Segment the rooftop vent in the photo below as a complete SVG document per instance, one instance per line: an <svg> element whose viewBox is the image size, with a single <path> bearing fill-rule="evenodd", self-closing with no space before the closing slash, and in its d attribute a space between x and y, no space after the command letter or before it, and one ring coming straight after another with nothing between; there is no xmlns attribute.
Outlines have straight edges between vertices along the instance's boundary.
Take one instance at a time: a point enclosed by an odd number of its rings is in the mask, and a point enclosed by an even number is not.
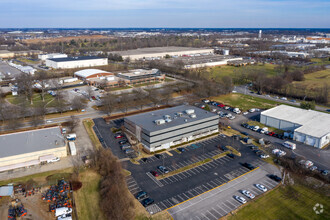
<svg viewBox="0 0 330 220"><path fill-rule="evenodd" d="M164 117L163 115L164 119L171 119L171 116L169 115L164 115Z"/></svg>
<svg viewBox="0 0 330 220"><path fill-rule="evenodd" d="M157 125L165 124L165 120L163 119L159 119L154 121Z"/></svg>
<svg viewBox="0 0 330 220"><path fill-rule="evenodd" d="M182 112L178 112L177 111L176 116L181 117L183 116L183 113Z"/></svg>
<svg viewBox="0 0 330 220"><path fill-rule="evenodd" d="M194 114L195 110L194 112L194 109L188 109L184 111L186 112L185 113L189 115L192 114Z"/></svg>
<svg viewBox="0 0 330 220"><path fill-rule="evenodd" d="M196 114L190 114L191 119L192 118L196 118Z"/></svg>
<svg viewBox="0 0 330 220"><path fill-rule="evenodd" d="M186 119L183 121L188 122L188 120Z"/></svg>

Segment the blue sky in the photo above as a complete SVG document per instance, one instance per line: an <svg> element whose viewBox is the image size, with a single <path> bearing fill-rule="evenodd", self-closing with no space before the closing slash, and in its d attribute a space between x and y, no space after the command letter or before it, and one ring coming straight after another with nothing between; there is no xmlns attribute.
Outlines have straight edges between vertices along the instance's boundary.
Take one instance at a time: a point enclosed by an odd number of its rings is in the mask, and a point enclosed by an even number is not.
<svg viewBox="0 0 330 220"><path fill-rule="evenodd" d="M66 28L75 27L79 28L88 27L161 27L182 27L223 28L265 28L269 27L276 28L330 28L330 0L0 0L0 28L21 28L38 27L42 28L53 27L59 27Z"/></svg>

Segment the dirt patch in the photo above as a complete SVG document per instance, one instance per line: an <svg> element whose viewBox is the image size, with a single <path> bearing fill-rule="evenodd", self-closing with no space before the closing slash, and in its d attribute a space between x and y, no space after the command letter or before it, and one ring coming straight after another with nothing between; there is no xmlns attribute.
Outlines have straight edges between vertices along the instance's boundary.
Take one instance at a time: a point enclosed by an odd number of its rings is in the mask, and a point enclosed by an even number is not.
<svg viewBox="0 0 330 220"><path fill-rule="evenodd" d="M82 35L82 36L64 37L55 38L43 39L31 39L23 40L24 43L28 44L45 43L51 43L62 42L74 40L85 40L106 39L110 39L111 37L100 35Z"/></svg>

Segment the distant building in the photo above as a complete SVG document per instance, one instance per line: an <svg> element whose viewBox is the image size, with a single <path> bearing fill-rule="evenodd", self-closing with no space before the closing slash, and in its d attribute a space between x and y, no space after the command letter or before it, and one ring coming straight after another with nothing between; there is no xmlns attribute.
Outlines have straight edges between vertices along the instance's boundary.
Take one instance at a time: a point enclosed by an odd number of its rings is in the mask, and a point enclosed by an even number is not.
<svg viewBox="0 0 330 220"><path fill-rule="evenodd" d="M219 116L217 114L192 106L181 105L179 106L140 114L127 117L124 120L124 124L126 131L137 138L142 144L147 151L152 152L164 149L167 149L173 146L184 143L213 134L218 133Z"/></svg>
<svg viewBox="0 0 330 220"><path fill-rule="evenodd" d="M261 39L262 37L262 30L259 30L258 38Z"/></svg>
<svg viewBox="0 0 330 220"><path fill-rule="evenodd" d="M127 84L133 84L133 85L137 83L155 81L160 81L165 80L165 74L164 74L160 71L157 69L148 70L140 69L134 69L136 70L131 70L125 73L118 73L116 76L130 82Z"/></svg>
<svg viewBox="0 0 330 220"><path fill-rule="evenodd" d="M315 147L320 148L330 143L330 114L320 112L311 110L306 110L299 108L289 106L285 105L281 105L271 109L261 112L260 121L262 124L286 131L290 131L294 133L293 139L299 142L301 142Z"/></svg>
<svg viewBox="0 0 330 220"><path fill-rule="evenodd" d="M120 51L116 51L108 52L108 54L116 54L120 55L124 59L128 58L131 60L138 60L143 59L147 60L162 59L167 55L172 56L182 56L186 55L203 54L212 54L214 50L211 48L201 48L181 47L153 47L149 48L141 48L134 50Z"/></svg>
<svg viewBox="0 0 330 220"><path fill-rule="evenodd" d="M63 157L67 156L66 142L63 136L62 136L60 127L50 127L52 128L47 128L0 135L0 172L13 169L37 165L41 162L45 161L45 158Z"/></svg>
<svg viewBox="0 0 330 220"><path fill-rule="evenodd" d="M106 71L95 69L83 69L85 70L81 70L74 73L74 75L78 78L82 80L84 80L92 78L96 78L108 76L112 76L115 74Z"/></svg>
<svg viewBox="0 0 330 220"><path fill-rule="evenodd" d="M65 58L69 57L65 54L57 53L53 53L51 54L40 54L38 55L38 59L45 61L46 59L61 58Z"/></svg>
<svg viewBox="0 0 330 220"><path fill-rule="evenodd" d="M37 55L42 53L43 52L38 50L22 51L12 51L4 50L0 50L0 58L12 58L16 56L24 56Z"/></svg>
<svg viewBox="0 0 330 220"><path fill-rule="evenodd" d="M97 66L108 65L108 59L106 58L97 57L93 56L85 56L83 57L74 57L60 58L56 58L46 59L46 66L51 68L58 69L64 69L77 68L90 67Z"/></svg>

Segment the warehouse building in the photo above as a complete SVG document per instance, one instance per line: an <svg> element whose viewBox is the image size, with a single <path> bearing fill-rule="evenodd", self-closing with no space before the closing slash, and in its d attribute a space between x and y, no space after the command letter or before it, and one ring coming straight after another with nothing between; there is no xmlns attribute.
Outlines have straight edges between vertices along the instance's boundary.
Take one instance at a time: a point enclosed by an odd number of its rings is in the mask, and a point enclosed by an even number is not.
<svg viewBox="0 0 330 220"><path fill-rule="evenodd" d="M83 69L85 70L81 70L74 73L75 77L79 78L77 79L85 80L93 78L106 77L115 75L114 74L109 72L97 69Z"/></svg>
<svg viewBox="0 0 330 220"><path fill-rule="evenodd" d="M66 142L63 136L62 136L60 127L52 127L50 128L40 129L21 132L0 135L0 172L3 171L10 170L18 168L27 167L40 164L40 163L56 157L63 157L67 156Z"/></svg>
<svg viewBox="0 0 330 220"><path fill-rule="evenodd" d="M65 58L69 57L65 54L57 53L53 53L51 54L40 54L38 55L38 59L45 61L46 59L61 58Z"/></svg>
<svg viewBox="0 0 330 220"><path fill-rule="evenodd" d="M146 70L144 69L134 69L136 70L131 70L125 73L118 73L117 76L125 80L126 84L133 85L137 83L145 83L155 81L161 81L165 80L165 74L164 74L160 71L157 69Z"/></svg>
<svg viewBox="0 0 330 220"><path fill-rule="evenodd" d="M169 46L171 47L161 47L141 48L133 50L121 51L115 51L107 53L109 54L116 54L121 55L123 59L127 59L128 58L133 61L136 60L141 60L145 59L148 60L161 59L165 57L166 55L173 56L181 56L199 54L213 54L214 49L208 48L202 48L180 47L175 47Z"/></svg>
<svg viewBox="0 0 330 220"><path fill-rule="evenodd" d="M144 113L127 117L124 120L124 124L127 132L136 137L142 144L147 151L152 152L164 149L167 149L173 146L213 134L218 133L219 116L217 114L192 106L181 105L181 106Z"/></svg>
<svg viewBox="0 0 330 220"><path fill-rule="evenodd" d="M94 56L85 56L81 57L74 57L60 58L56 58L46 59L45 63L47 67L53 68L56 69L64 69L77 68L90 67L97 66L108 65L108 59Z"/></svg>
<svg viewBox="0 0 330 220"><path fill-rule="evenodd" d="M301 142L314 147L321 148L330 143L330 116L329 114L311 110L306 110L298 108L285 105L281 105L265 111L261 113L260 120L262 124L280 129L286 131L290 131L294 132L293 139L299 142Z"/></svg>

